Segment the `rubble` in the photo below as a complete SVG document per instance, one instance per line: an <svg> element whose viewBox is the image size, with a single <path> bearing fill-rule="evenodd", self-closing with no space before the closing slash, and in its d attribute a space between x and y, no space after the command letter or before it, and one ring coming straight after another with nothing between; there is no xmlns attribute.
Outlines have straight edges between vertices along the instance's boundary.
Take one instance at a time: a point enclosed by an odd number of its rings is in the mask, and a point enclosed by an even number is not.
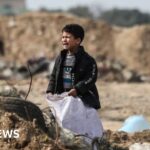
<svg viewBox="0 0 150 150"><path fill-rule="evenodd" d="M105 131L102 137L95 137L94 139L90 139L85 135L78 135L66 129L60 128L57 123L57 120L51 116L52 114L49 108L44 110L40 110L35 104L28 101L29 100L25 101L16 95L10 93L10 95L5 95L1 90L0 107L0 128L4 130L19 130L19 138L11 138L13 139L6 138L0 138L0 145L1 149L25 149L23 150L31 149L35 150L40 148L41 150L45 150L49 149L54 150L56 149L61 150L91 150L95 147L102 150L114 149L123 150L127 149L128 150L133 150L138 147L140 148L145 147L145 148L149 147L150 139L149 140L150 134L150 130L145 130L141 132L136 132L131 134L121 131L117 131L105 130ZM4 88L3 85L8 86L5 81L1 82L1 87ZM9 89L13 89L15 88L10 86ZM27 106L27 111L22 111L26 108ZM20 92L15 89L16 93ZM86 141L87 137L89 142Z"/></svg>
<svg viewBox="0 0 150 150"><path fill-rule="evenodd" d="M149 41L150 37L149 33L150 29L150 25L144 25L136 26L129 28L120 28L115 26L111 26L104 22L76 17L72 15L64 13L32 12L20 16L6 17L0 17L0 37L3 47L1 51L7 61L14 62L18 66L25 65L28 60L33 59L37 59L43 57L45 57L50 60L54 59L60 50L62 49L60 40L61 36L61 30L64 25L68 23L73 23L80 22L80 24L84 26L86 34L83 44L85 48L92 56L96 58L97 62L99 63L98 57L106 59L112 63L111 59L119 62L121 66L125 66L127 71L134 71L137 75L144 76L150 76L150 60L148 56L150 55L150 46ZM142 80L145 82L147 78L138 77L141 79L134 79L137 80ZM9 78L11 72L9 69L6 73ZM120 67L113 63L113 68ZM126 77L126 73L122 73ZM126 79L124 80L130 81L130 79ZM130 72L129 74L134 74ZM110 77L112 73L111 71Z"/></svg>

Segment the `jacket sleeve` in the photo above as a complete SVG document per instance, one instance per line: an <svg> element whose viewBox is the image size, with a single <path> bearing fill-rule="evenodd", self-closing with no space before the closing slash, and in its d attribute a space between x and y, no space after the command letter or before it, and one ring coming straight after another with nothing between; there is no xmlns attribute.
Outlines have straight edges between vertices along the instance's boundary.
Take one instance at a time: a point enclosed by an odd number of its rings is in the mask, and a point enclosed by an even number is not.
<svg viewBox="0 0 150 150"><path fill-rule="evenodd" d="M59 60L60 56L58 56L55 61L55 62L52 72L50 76L50 78L47 90L46 89L46 93L50 93L48 92L54 93L55 86L56 82L56 73L57 67Z"/></svg>
<svg viewBox="0 0 150 150"><path fill-rule="evenodd" d="M85 71L86 73L84 80L82 80L75 85L74 87L77 91L78 93L83 94L87 92L95 83L97 79L97 66L95 61L92 57L89 62L88 60L87 62L89 63L85 66L87 66Z"/></svg>

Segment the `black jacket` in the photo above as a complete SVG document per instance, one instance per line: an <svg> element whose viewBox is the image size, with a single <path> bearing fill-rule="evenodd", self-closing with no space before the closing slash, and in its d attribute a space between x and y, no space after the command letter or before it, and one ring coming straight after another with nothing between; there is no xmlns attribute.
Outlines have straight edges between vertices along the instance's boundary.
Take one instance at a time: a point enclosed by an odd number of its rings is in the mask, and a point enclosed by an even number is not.
<svg viewBox="0 0 150 150"><path fill-rule="evenodd" d="M74 87L77 91L79 97L81 98L85 105L87 105L96 109L99 109L100 107L99 97L97 89L95 83L97 79L97 66L95 60L85 52L83 47L81 46L80 46L75 56L76 59L74 68L72 70L72 80ZM64 62L67 52L67 50L62 50L60 54L57 58L51 75L50 78L49 84L46 92L56 93L60 93L64 92L63 83L63 66Z"/></svg>

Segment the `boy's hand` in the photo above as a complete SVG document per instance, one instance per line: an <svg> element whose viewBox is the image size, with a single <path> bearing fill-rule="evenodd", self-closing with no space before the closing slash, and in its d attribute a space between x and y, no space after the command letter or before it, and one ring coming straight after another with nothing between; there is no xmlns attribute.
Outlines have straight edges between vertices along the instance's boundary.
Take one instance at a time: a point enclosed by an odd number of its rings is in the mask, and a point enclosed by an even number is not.
<svg viewBox="0 0 150 150"><path fill-rule="evenodd" d="M71 96L76 97L77 96L77 92L76 89L72 89L68 92L68 96Z"/></svg>
<svg viewBox="0 0 150 150"><path fill-rule="evenodd" d="M53 94L50 92L46 94L47 99L48 98L52 96Z"/></svg>

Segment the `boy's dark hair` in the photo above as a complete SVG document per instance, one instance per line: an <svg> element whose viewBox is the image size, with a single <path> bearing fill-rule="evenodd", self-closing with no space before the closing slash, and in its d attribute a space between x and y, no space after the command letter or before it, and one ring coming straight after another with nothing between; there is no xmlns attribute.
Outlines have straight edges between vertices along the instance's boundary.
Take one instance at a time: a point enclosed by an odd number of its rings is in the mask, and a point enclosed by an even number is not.
<svg viewBox="0 0 150 150"><path fill-rule="evenodd" d="M76 38L80 38L82 43L83 39L84 39L84 31L83 27L77 24L67 24L67 25L63 27L62 32L66 32L70 33Z"/></svg>

